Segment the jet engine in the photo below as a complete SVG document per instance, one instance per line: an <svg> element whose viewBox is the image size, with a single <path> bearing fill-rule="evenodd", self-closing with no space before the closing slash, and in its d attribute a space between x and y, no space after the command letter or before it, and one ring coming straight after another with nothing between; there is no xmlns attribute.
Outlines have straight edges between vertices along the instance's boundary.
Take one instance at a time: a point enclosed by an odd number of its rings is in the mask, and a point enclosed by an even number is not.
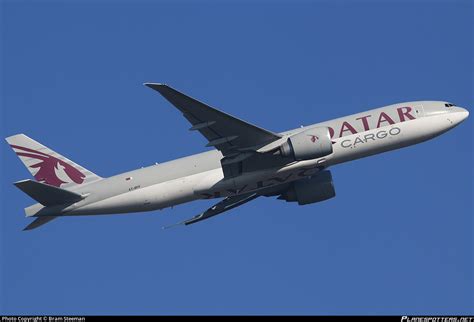
<svg viewBox="0 0 474 322"><path fill-rule="evenodd" d="M327 170L325 170L312 177L292 182L287 190L277 198L289 202L298 202L299 205L304 205L323 201L335 197L335 192L331 172Z"/></svg>
<svg viewBox="0 0 474 322"><path fill-rule="evenodd" d="M289 137L287 141L280 148L281 154L285 157L290 157L298 161L319 158L331 154L333 151L331 139L328 127L318 127L316 128L312 128L298 133Z"/></svg>

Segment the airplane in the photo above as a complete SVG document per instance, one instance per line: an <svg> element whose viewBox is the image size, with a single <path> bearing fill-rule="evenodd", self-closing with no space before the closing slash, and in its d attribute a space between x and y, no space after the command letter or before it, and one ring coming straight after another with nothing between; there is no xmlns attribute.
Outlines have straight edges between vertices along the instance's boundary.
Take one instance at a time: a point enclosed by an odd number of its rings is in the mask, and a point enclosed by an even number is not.
<svg viewBox="0 0 474 322"><path fill-rule="evenodd" d="M312 204L336 197L330 167L345 162L412 145L431 139L455 127L468 117L469 113L466 109L445 101L418 101L395 104L279 133L272 132L225 113L161 83L144 83L150 88L157 91L184 115L191 125L190 131L199 131L206 139L212 150L120 174L107 178L103 178L23 134L16 134L5 139L36 180L20 180L13 184L39 203L25 208L26 217L36 218L23 230L31 230L60 217L82 215L115 214L159 210L200 199L221 199L214 205L196 216L175 225L190 225L218 215L262 196L271 197L301 205Z"/></svg>

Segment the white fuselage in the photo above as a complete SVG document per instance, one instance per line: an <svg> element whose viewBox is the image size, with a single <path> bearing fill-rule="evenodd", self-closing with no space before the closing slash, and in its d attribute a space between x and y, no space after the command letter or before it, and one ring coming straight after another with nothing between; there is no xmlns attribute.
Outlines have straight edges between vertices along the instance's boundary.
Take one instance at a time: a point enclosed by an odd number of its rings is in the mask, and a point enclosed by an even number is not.
<svg viewBox="0 0 474 322"><path fill-rule="evenodd" d="M289 182L313 175L322 168L415 144L432 138L445 132L462 122L469 114L466 110L456 107L446 107L445 102L422 101L397 104L281 133L286 137L312 127L329 127L332 135L333 153L325 157L304 161L298 161L245 173L230 179L225 179L220 163L223 154L215 150L126 173L78 187L75 191L88 197L66 208L52 207L44 215L52 214L75 215L102 214L148 211L169 207L198 199L217 198L250 192ZM27 214L34 215L41 206L35 205L27 209Z"/></svg>

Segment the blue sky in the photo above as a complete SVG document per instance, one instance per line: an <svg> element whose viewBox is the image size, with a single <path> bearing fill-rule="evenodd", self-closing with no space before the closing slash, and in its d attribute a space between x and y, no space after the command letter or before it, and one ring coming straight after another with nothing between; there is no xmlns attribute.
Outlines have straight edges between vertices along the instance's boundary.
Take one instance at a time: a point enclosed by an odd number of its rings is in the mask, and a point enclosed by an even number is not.
<svg viewBox="0 0 474 322"><path fill-rule="evenodd" d="M23 132L104 177L202 151L207 141L197 133L188 131L187 121L157 93L141 85L145 81L163 82L239 117L273 131L281 131L398 102L414 100L445 100L473 110L473 5L471 1L300 1L258 2L62 1L1 1L1 133L3 137ZM438 138L416 146L333 167L337 198L305 207L266 198L262 198L209 221L188 227L163 231L160 227L195 215L210 206L213 201L200 201L159 212L125 215L63 218L31 232L20 231L28 224L22 209L33 202L10 183L31 176L6 144L2 144L0 291L0 313L10 314L473 314L473 135L472 116L460 126Z"/></svg>

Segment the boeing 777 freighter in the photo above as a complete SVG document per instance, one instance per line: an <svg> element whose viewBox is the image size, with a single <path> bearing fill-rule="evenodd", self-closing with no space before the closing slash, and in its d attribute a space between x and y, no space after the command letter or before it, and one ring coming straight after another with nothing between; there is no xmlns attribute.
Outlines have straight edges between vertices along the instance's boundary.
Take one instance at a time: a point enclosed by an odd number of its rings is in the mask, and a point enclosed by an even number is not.
<svg viewBox="0 0 474 322"><path fill-rule="evenodd" d="M16 186L39 203L25 208L26 216L36 218L24 230L30 230L59 217L81 215L114 214L157 210L200 199L222 198L219 202L199 215L180 223L186 225L192 224L222 213L261 196L275 196L279 199L304 205L323 201L335 197L335 191L329 167L345 162L419 143L435 137L455 127L468 117L469 112L465 109L444 101L420 101L400 103L280 133L276 133L251 124L200 102L164 84L146 83L145 85L157 91L181 112L191 124L190 130L200 132L213 150L105 178L99 176L23 134L9 136L6 140L36 180L24 180L16 182Z"/></svg>

